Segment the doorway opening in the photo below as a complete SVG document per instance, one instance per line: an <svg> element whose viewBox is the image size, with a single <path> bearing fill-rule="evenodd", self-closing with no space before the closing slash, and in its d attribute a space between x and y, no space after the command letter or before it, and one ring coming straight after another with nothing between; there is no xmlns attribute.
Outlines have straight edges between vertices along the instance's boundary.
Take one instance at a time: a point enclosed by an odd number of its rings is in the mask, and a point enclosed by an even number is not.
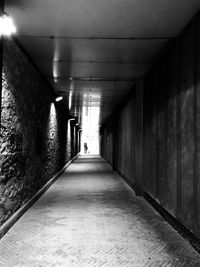
<svg viewBox="0 0 200 267"><path fill-rule="evenodd" d="M84 155L99 155L99 119L100 107L96 106L97 107L85 107L87 106L83 107L83 112L82 129L81 154Z"/></svg>

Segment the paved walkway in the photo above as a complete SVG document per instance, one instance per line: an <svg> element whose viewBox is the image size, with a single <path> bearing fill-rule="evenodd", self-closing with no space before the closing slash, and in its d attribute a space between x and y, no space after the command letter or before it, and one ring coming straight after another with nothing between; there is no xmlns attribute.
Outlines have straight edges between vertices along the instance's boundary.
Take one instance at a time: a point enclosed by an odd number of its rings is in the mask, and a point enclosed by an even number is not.
<svg viewBox="0 0 200 267"><path fill-rule="evenodd" d="M89 266L96 267L122 267L129 266L133 267L146 266L161 267L168 266L200 266L200 256L168 223L164 221L156 211L147 203L142 198L138 198L129 187L101 158L79 157L39 200L12 228L3 238L0 242L0 266L7 267L19 266L36 267L56 266L73 267L85 267Z"/></svg>

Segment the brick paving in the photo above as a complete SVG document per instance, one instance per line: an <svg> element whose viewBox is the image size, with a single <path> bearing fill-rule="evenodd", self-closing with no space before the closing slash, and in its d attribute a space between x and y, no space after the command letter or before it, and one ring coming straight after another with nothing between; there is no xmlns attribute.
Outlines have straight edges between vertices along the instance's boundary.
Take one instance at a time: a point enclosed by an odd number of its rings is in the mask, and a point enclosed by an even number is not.
<svg viewBox="0 0 200 267"><path fill-rule="evenodd" d="M39 267L54 266L85 267L89 266L96 267L113 267L168 266L200 266L200 256L185 239L180 236L146 201L142 198L138 198L126 183L111 168L103 159L96 157L79 157L37 202L11 229L0 241L0 266Z"/></svg>

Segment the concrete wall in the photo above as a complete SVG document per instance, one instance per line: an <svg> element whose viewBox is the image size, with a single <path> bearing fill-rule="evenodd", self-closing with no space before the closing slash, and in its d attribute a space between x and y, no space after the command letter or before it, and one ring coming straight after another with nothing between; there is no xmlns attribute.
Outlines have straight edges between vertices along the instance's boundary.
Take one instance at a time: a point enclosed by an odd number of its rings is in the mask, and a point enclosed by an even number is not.
<svg viewBox="0 0 200 267"><path fill-rule="evenodd" d="M143 140L136 141L135 133L142 131L138 128L137 119L141 114L137 108L140 103L134 96L133 91L133 100L130 101L114 115L117 126L110 126L109 119L102 129L105 133L110 127L110 134L116 136L117 143L112 146L114 146L115 156L119 159L115 167L134 184L137 177L136 169L138 165L142 166L142 176L139 184L144 190L190 230L200 237L200 168L200 55L200 16L196 16L191 22L163 54L158 64L148 73L144 79L143 94ZM138 154L138 150L143 152L142 160L140 154L140 162L136 163ZM107 159L107 154L103 154ZM105 147L106 144L102 141Z"/></svg>
<svg viewBox="0 0 200 267"><path fill-rule="evenodd" d="M44 81L41 76L15 42L8 39L4 41L3 54L3 72L1 109L1 128L0 151L0 225L4 223L14 212L28 200L74 156L78 152L75 148L75 137L72 145L71 143L72 138L71 133L76 134L75 127L68 122L67 111L64 104L60 102L56 104L52 103L53 95L52 91Z"/></svg>

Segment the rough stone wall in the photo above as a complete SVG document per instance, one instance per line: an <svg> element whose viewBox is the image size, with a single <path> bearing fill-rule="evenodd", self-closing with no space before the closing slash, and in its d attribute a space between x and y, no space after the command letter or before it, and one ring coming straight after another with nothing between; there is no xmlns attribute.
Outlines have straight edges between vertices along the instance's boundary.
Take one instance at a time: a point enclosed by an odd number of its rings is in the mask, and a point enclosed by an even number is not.
<svg viewBox="0 0 200 267"><path fill-rule="evenodd" d="M2 96L1 128L0 151L0 225L4 223L14 212L28 200L54 175L71 159L70 131L68 128L67 112L61 104L56 104L52 103L52 95L51 90L18 46L13 40L8 39L4 41L3 58L3 73Z"/></svg>

